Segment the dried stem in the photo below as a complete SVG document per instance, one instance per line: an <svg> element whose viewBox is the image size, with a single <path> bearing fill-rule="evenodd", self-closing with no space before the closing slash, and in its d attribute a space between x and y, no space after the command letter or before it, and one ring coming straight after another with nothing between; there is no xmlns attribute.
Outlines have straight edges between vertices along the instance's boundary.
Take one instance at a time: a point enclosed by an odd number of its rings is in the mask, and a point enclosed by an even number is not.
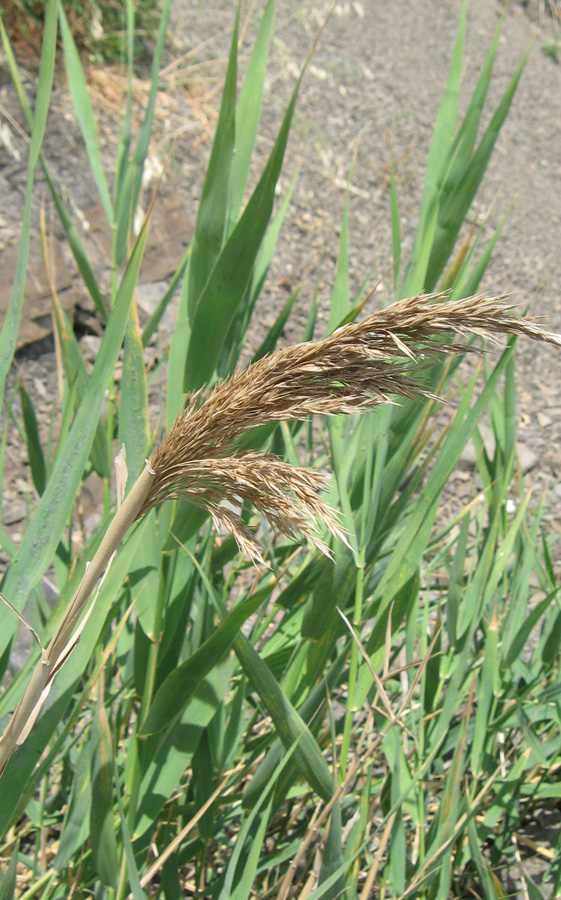
<svg viewBox="0 0 561 900"><path fill-rule="evenodd" d="M39 712L52 678L66 657L74 629L84 610L97 582L103 575L111 557L135 519L149 492L154 476L148 465L135 483L109 526L93 559L87 566L83 578L63 619L32 675L31 679L0 741L0 775L4 769L16 746L24 740Z"/></svg>

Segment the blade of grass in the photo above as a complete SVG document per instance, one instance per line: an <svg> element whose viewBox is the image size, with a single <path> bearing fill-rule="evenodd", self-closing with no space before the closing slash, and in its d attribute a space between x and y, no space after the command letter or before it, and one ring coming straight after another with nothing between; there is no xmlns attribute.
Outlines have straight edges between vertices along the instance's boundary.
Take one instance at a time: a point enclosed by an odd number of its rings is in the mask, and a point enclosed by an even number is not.
<svg viewBox="0 0 561 900"><path fill-rule="evenodd" d="M457 187L443 200L439 211L438 222L424 284L425 289L429 291L433 289L451 253L461 225L465 218L481 182L501 128L507 115L529 55L527 51L510 81L480 142Z"/></svg>
<svg viewBox="0 0 561 900"><path fill-rule="evenodd" d="M73 423L63 451L58 458L40 503L21 544L19 553L5 576L2 589L16 608L21 611L30 590L36 585L49 564L72 509L94 436L104 397L105 387L113 373L125 331L129 309L143 256L147 235L147 223L145 222L120 285L115 304L105 332L88 386ZM12 617L4 608L0 608L1 649L7 645L16 627Z"/></svg>
<svg viewBox="0 0 561 900"><path fill-rule="evenodd" d="M461 80L467 9L467 1L463 0L455 45L452 56L444 96L440 106L432 137L427 161L424 190L418 226L415 235L413 247L400 292L401 296L411 295L422 289L428 258L426 245L428 241L432 242L432 228L429 224L436 216L439 195L449 152L453 142L456 124L457 106Z"/></svg>
<svg viewBox="0 0 561 900"><path fill-rule="evenodd" d="M351 308L350 295L349 264L349 209L350 189L356 157L356 149L355 151L348 176L348 185L346 193L341 228L338 255L333 289L331 299L326 335L331 333L342 324Z"/></svg>
<svg viewBox="0 0 561 900"><path fill-rule="evenodd" d="M39 431L37 419L33 403L25 386L22 380L20 384L20 394L24 427L30 467L34 485L39 495L44 492L46 481L46 472L45 461L39 435Z"/></svg>
<svg viewBox="0 0 561 900"><path fill-rule="evenodd" d="M154 825L160 811L182 779L196 749L201 735L218 709L228 691L236 662L226 658L208 674L198 687L179 720L163 737L156 752L149 761L142 779L138 794L136 819L133 840L146 834Z"/></svg>
<svg viewBox="0 0 561 900"><path fill-rule="evenodd" d="M159 689L155 696L145 721L139 734L141 738L158 732L169 726L182 712L201 681L222 659L230 648L243 623L254 613L264 599L261 591L237 604L220 625L198 650L170 673Z"/></svg>
<svg viewBox="0 0 561 900"><path fill-rule="evenodd" d="M90 808L90 833L93 859L96 872L101 882L107 887L116 887L118 872L117 848L113 810L113 757L111 732L104 705L99 701L93 723L91 739L94 743L92 754L92 800Z"/></svg>
<svg viewBox="0 0 561 900"><path fill-rule="evenodd" d="M136 303L133 298L126 328L120 395L118 435L119 447L125 445L129 487L134 483L144 467L150 438L148 404L148 393L142 339L137 315Z"/></svg>
<svg viewBox="0 0 561 900"><path fill-rule="evenodd" d="M91 173L94 179L108 223L112 227L114 219L113 210L98 144L97 131L93 109L87 88L84 71L80 59L62 4L60 2L58 9L67 80L71 95L77 120L87 153Z"/></svg>
<svg viewBox="0 0 561 900"><path fill-rule="evenodd" d="M303 69L292 96L272 152L257 186L244 211L221 253L191 316L191 331L186 361L183 387L185 391L196 389L212 377L230 327L249 282L257 254L270 219L273 206L276 184L280 173L300 84L304 73Z"/></svg>
<svg viewBox="0 0 561 900"><path fill-rule="evenodd" d="M236 95L237 74L238 33L240 5L238 1L231 41L229 59L219 116L198 210L193 239L188 274L188 305L189 317L192 322L198 304L210 274L220 253L226 233L231 168L235 149Z"/></svg>
<svg viewBox="0 0 561 900"><path fill-rule="evenodd" d="M43 42L36 103L28 162L28 173L24 204L20 242L10 303L5 318L0 335L0 397L4 397L5 389L5 381L14 355L22 308L29 252L31 221L31 205L35 172L43 140L50 101L54 72L57 31L57 7L56 0L48 0L45 11L45 21L43 33Z"/></svg>
<svg viewBox="0 0 561 900"><path fill-rule="evenodd" d="M237 105L235 121L235 150L231 165L229 201L229 226L226 231L230 232L239 215L245 190L254 145L261 112L263 90L268 56L273 27L275 8L275 0L268 0L263 13Z"/></svg>
<svg viewBox="0 0 561 900"><path fill-rule="evenodd" d="M398 299L401 264L401 226L399 208L393 165L390 177L390 194L391 214L392 236L393 262L393 289L394 299Z"/></svg>
<svg viewBox="0 0 561 900"><path fill-rule="evenodd" d="M108 317L103 297L88 260L78 231L67 212L56 189L48 167L42 152L39 153L39 160L71 250L83 281L103 321ZM10 76L15 86L25 119L29 129L33 128L33 115L23 85L11 46L1 18L0 19L0 33Z"/></svg>
<svg viewBox="0 0 561 900"><path fill-rule="evenodd" d="M130 163L124 169L124 174L118 183L119 192L115 202L115 218L116 228L114 233L113 262L115 266L120 266L127 252L130 231L135 219L142 182L142 175L151 137L163 50L166 42L171 0L163 0L159 16L159 23L153 55L149 94L144 117Z"/></svg>

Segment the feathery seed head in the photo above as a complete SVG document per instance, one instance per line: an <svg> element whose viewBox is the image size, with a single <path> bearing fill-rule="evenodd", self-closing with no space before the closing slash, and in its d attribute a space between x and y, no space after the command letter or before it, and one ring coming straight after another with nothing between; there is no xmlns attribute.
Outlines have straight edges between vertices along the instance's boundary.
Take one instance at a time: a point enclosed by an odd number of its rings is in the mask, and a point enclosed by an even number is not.
<svg viewBox="0 0 561 900"><path fill-rule="evenodd" d="M274 529L293 538L300 533L325 553L328 549L319 536L318 523L323 523L332 534L345 540L336 515L319 496L326 480L316 472L296 468L271 455L234 452L234 441L245 432L273 422L304 419L312 415L356 414L392 401L392 397L419 398L432 396L412 373L419 362L446 353L457 353L472 349L461 343L442 343L445 334L477 335L495 342L500 335L514 334L561 345L561 336L548 332L532 319L514 317L505 297L491 298L479 296L449 302L446 293L403 299L359 322L343 326L323 340L295 345L278 351L218 383L203 401L200 391L190 397L186 407L150 461L156 477L140 515L169 497L183 496L209 511L216 525L224 526L235 538L241 550L255 561L263 561L253 536L241 518L241 507L247 502L263 515Z"/></svg>

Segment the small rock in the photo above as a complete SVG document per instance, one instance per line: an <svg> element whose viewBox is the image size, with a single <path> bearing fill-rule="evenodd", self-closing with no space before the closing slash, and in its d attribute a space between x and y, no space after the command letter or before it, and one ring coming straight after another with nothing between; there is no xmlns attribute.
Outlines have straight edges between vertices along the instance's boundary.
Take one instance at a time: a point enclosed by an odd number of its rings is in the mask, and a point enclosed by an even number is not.
<svg viewBox="0 0 561 900"><path fill-rule="evenodd" d="M524 474L534 468L538 462L538 456L528 445L517 443L517 451L519 464L521 469Z"/></svg>
<svg viewBox="0 0 561 900"><path fill-rule="evenodd" d="M552 420L545 414L540 411L537 415L538 422L540 427L544 428L552 424Z"/></svg>
<svg viewBox="0 0 561 900"><path fill-rule="evenodd" d="M86 335L80 339L80 345L83 357L86 362L94 363L97 357L100 347L102 339L100 336L94 335Z"/></svg>
<svg viewBox="0 0 561 900"><path fill-rule="evenodd" d="M518 460L521 470L525 474L537 465L538 459L538 455L527 445L517 441L517 452ZM479 430L488 456L491 460L495 454L495 439L491 428L485 425L480 425ZM465 468L470 468L475 467L478 457L473 443L471 440L466 446L460 458L460 464Z"/></svg>
<svg viewBox="0 0 561 900"><path fill-rule="evenodd" d="M164 280L150 283L137 285L135 292L136 299L141 318L147 321L157 307L168 288L168 284ZM168 305L160 321L160 327L165 334L172 335L175 324L176 313L173 300Z"/></svg>

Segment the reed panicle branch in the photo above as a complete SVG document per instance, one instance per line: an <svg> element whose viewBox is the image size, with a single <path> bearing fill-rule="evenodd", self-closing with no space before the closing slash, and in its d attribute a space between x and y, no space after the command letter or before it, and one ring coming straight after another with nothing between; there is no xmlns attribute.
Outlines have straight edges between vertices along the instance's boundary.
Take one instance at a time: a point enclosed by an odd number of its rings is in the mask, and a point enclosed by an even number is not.
<svg viewBox="0 0 561 900"><path fill-rule="evenodd" d="M341 327L324 340L291 346L276 352L226 380L219 382L203 401L202 392L192 395L169 433L152 457L151 467L156 477L139 515L168 498L182 496L209 510L216 525L221 525L234 536L241 550L253 560L262 562L261 554L240 515L244 500L264 515L272 527L291 538L298 531L326 553L328 547L317 537L316 521L321 521L334 536L344 538L335 513L317 495L326 482L316 474L290 467L269 455L235 453L234 441L248 430L278 421L301 420L313 415L355 414L392 401L391 397L416 398L431 397L419 377L422 363L442 353L460 353L472 348L463 343L445 343L438 339L446 334L477 335L492 341L505 334L517 334L560 345L561 337L548 332L530 318L515 318L505 296L491 298L479 296L452 302L442 293L399 301L359 322Z"/></svg>
<svg viewBox="0 0 561 900"><path fill-rule="evenodd" d="M561 335L549 333L532 318L515 318L505 296L492 298L478 296L452 302L443 293L400 301L360 322L343 326L322 341L297 345L280 350L218 384L204 398L202 392L193 395L115 515L59 627L32 676L24 694L0 740L0 774L17 745L23 741L39 711L53 677L68 655L74 632L96 585L129 527L148 510L172 497L184 497L208 510L216 524L233 534L241 551L258 563L264 561L254 536L242 519L242 507L248 503L266 518L272 528L292 538L300 534L325 553L330 553L321 535L323 525L338 539L346 540L336 513L319 497L327 477L316 471L296 468L271 455L236 451L235 440L247 431L277 421L301 420L313 415L335 415L362 412L397 398L431 397L419 377L423 363L443 353L461 353L472 348L463 343L446 343L445 335L476 335L495 341L500 335L520 335L561 346Z"/></svg>

